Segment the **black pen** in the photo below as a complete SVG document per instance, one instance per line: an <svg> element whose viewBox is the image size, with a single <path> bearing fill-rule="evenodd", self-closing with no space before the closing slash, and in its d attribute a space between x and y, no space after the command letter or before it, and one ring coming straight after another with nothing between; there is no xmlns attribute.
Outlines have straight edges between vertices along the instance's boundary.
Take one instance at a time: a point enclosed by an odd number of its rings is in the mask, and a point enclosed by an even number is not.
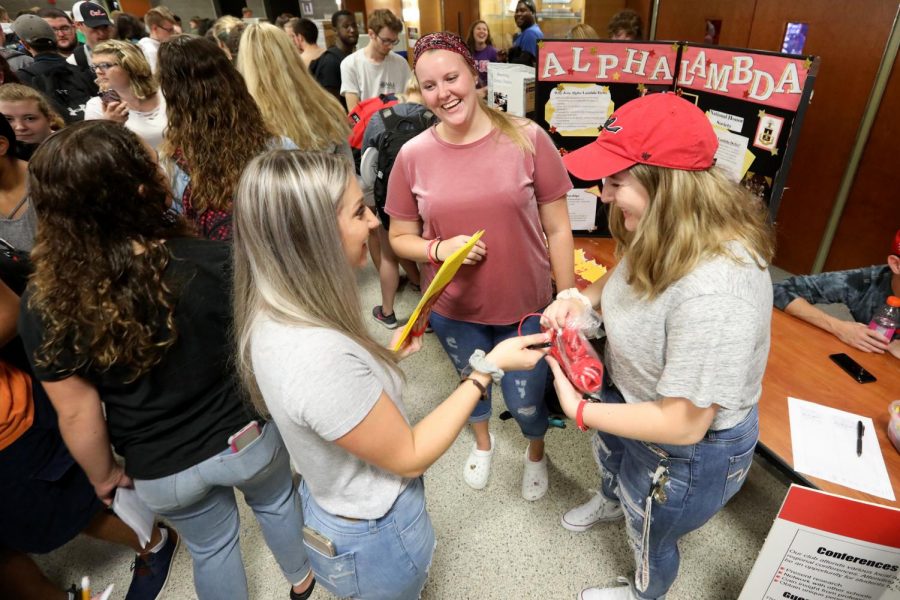
<svg viewBox="0 0 900 600"><path fill-rule="evenodd" d="M862 452L862 441L865 430L864 426L861 420L858 421L857 434L857 457L861 456Z"/></svg>

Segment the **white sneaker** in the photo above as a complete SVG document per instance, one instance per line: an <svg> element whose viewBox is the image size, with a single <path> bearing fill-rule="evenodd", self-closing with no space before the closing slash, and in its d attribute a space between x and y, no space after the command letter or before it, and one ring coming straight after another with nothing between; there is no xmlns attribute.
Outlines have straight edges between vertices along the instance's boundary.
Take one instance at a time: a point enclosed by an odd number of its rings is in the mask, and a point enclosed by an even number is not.
<svg viewBox="0 0 900 600"><path fill-rule="evenodd" d="M641 600L634 594L632 582L627 578L621 576L616 578L618 582L626 584L625 586L605 588L586 588L581 591L578 596L578 600Z"/></svg>
<svg viewBox="0 0 900 600"><path fill-rule="evenodd" d="M485 488L489 479L491 466L492 457L494 452L495 442L493 434L489 434L491 446L490 450L485 451L477 449L477 444L473 444L473 448L468 457L463 469L463 473L464 481L473 489L480 490Z"/></svg>
<svg viewBox="0 0 900 600"><path fill-rule="evenodd" d="M563 527L571 531L580 532L586 531L596 523L616 520L622 518L624 513L620 504L607 499L601 492L597 491L593 497L586 503L576 507L564 514L561 520Z"/></svg>
<svg viewBox="0 0 900 600"><path fill-rule="evenodd" d="M540 461L536 462L529 459L529 446L526 446L524 461L524 467L522 483L522 494L523 498L529 501L537 501L545 495L548 489L549 479L547 465L547 456L545 452Z"/></svg>

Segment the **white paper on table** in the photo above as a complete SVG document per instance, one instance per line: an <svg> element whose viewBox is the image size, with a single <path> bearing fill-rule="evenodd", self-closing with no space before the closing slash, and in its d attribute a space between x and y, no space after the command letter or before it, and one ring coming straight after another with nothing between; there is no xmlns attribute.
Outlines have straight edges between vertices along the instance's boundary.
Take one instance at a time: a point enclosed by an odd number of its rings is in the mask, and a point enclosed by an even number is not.
<svg viewBox="0 0 900 600"><path fill-rule="evenodd" d="M892 501L896 500L889 478L872 419L811 402L789 397L788 402L794 470ZM857 457L857 425L861 421L865 429L862 446L862 454Z"/></svg>
<svg viewBox="0 0 900 600"><path fill-rule="evenodd" d="M567 194L567 204L571 227L572 230L582 230L593 231L596 227L596 218L597 196L584 189L572 189Z"/></svg>
<svg viewBox="0 0 900 600"><path fill-rule="evenodd" d="M134 530L142 547L146 546L151 537L154 524L156 520L156 516L146 504L141 500L133 489L129 488L117 487L112 506L112 509L121 520Z"/></svg>

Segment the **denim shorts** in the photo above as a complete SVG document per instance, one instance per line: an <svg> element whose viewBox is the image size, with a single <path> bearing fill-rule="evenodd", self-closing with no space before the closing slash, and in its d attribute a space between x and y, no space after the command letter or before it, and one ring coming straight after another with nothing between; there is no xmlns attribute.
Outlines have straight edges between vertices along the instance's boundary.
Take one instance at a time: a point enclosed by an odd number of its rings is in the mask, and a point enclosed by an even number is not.
<svg viewBox="0 0 900 600"><path fill-rule="evenodd" d="M305 525L334 543L335 556L329 557L304 541L312 568L320 585L339 598L364 598L368 600L413 600L418 599L425 584L435 548L435 534L425 505L424 488L422 477L411 481L388 512L380 519L364 520L350 519L330 514L318 505L303 481L300 488Z"/></svg>

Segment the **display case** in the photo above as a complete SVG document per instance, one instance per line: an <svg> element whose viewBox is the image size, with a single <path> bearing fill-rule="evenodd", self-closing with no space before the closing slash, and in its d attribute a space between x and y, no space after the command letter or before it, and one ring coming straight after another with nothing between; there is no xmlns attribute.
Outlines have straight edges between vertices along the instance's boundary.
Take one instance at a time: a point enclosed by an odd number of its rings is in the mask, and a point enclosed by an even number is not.
<svg viewBox="0 0 900 600"><path fill-rule="evenodd" d="M536 20L546 38L564 38L572 27L583 22L585 0L534 0L538 11ZM495 46L500 49L508 49L512 44L513 36L519 31L514 20L514 13L518 0L480 0L480 10L481 18L487 22Z"/></svg>

